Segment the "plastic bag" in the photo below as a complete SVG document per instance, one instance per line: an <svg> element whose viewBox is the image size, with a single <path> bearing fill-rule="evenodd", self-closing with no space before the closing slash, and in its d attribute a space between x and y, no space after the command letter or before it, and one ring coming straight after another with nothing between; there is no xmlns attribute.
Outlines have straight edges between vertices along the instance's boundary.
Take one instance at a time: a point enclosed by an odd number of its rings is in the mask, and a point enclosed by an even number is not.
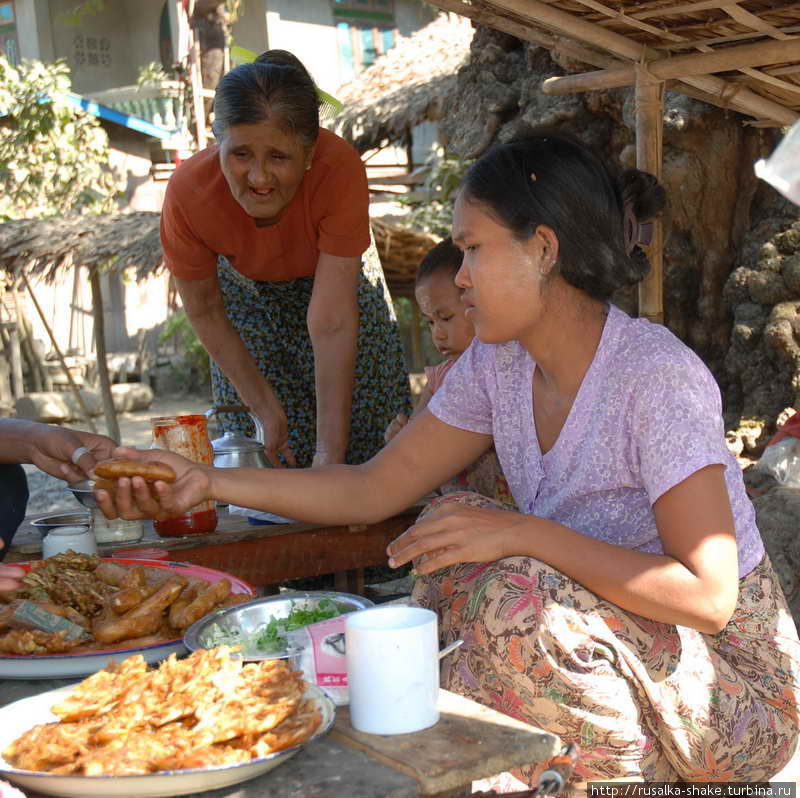
<svg viewBox="0 0 800 798"><path fill-rule="evenodd" d="M800 488L800 440L792 435L788 435L772 445L767 446L754 468L758 471L771 475L783 487Z"/></svg>
<svg viewBox="0 0 800 798"><path fill-rule="evenodd" d="M800 206L800 122L796 122L790 129L784 138L769 158L757 161L754 167L756 175L767 182L783 195Z"/></svg>

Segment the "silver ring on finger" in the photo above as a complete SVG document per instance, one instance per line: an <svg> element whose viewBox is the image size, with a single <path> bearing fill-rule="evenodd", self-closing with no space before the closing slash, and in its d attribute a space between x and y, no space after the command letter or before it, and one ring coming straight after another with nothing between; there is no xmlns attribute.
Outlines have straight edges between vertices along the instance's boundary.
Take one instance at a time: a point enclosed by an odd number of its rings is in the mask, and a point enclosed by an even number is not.
<svg viewBox="0 0 800 798"><path fill-rule="evenodd" d="M70 458L73 464L77 466L80 458L86 454L90 453L88 448L84 446L80 446L74 450Z"/></svg>

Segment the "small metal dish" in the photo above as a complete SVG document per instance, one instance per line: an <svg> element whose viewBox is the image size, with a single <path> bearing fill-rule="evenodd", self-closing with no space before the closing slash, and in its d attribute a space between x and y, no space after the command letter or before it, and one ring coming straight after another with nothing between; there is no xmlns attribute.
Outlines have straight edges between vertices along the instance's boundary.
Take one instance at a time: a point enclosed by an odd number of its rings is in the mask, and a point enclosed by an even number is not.
<svg viewBox="0 0 800 798"><path fill-rule="evenodd" d="M83 526L91 523L91 513L79 512L77 513L61 514L46 516L32 521L31 525L40 531L43 536L50 532L53 528L71 526Z"/></svg>
<svg viewBox="0 0 800 798"><path fill-rule="evenodd" d="M361 596L341 592L315 591L311 592L290 592L256 599L221 609L202 618L187 629L184 636L184 644L189 651L210 648L220 644L212 639L217 628L224 633L240 633L246 638L257 632L273 618L287 618L293 608L314 608L324 599L332 600L343 614L373 607L375 603ZM291 652L284 648L265 653L242 648L242 658L247 661L256 661L274 659L287 659Z"/></svg>
<svg viewBox="0 0 800 798"><path fill-rule="evenodd" d="M65 487L72 493L81 505L90 509L98 507L93 491L94 489L94 481L86 479L81 481L70 484Z"/></svg>

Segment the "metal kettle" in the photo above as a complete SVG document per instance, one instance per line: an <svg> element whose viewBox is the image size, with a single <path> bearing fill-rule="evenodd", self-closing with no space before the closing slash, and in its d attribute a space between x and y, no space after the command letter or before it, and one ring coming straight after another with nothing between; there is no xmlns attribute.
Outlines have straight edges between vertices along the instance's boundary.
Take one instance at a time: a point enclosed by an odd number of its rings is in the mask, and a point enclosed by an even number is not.
<svg viewBox="0 0 800 798"><path fill-rule="evenodd" d="M250 411L247 406L238 405L212 407L204 413L209 420L215 415L228 412L240 412L247 413L253 421L256 431L256 440L231 432L227 432L221 437L210 442L214 453L213 466L224 468L238 467L269 468L269 464L264 453L264 430L260 419Z"/></svg>

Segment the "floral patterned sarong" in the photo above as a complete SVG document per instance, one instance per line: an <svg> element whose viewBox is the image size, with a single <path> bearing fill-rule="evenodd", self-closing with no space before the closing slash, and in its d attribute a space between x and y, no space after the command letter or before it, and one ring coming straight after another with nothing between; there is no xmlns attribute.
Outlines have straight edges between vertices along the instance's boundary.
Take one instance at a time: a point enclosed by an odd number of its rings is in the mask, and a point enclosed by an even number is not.
<svg viewBox="0 0 800 798"><path fill-rule="evenodd" d="M578 744L582 752L575 776L577 781L616 779L655 781L765 781L785 767L798 743L800 694L800 643L777 577L767 557L740 582L739 602L727 627L715 635L650 620L622 610L546 564L529 557L517 556L494 562L459 564L416 579L413 598L439 614L441 646L463 637L465 644L442 662L442 686ZM422 515L451 500L482 507L501 506L477 494L460 493L433 500ZM521 769L513 775L534 786L544 764Z"/></svg>

